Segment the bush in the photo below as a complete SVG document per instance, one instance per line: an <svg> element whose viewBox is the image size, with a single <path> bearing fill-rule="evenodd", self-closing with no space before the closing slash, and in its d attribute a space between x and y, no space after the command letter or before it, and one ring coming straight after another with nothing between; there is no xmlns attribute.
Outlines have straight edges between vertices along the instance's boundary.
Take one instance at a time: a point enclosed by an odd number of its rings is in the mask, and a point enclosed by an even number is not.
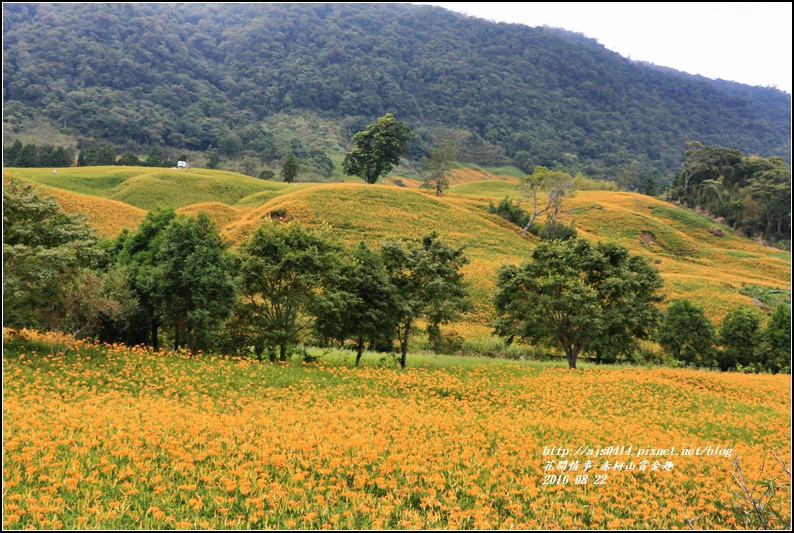
<svg viewBox="0 0 794 533"><path fill-rule="evenodd" d="M544 241L559 240L563 241L577 238L577 230L572 226L568 226L557 221L550 221L545 224L539 232L538 231L535 224L530 228L530 232L540 237Z"/></svg>
<svg viewBox="0 0 794 533"><path fill-rule="evenodd" d="M777 307L765 331L760 335L761 340L756 349L756 360L766 369L774 373L791 373L791 308L785 304L781 303Z"/></svg>
<svg viewBox="0 0 794 533"><path fill-rule="evenodd" d="M758 342L760 322L760 318L753 311L746 308L739 308L728 315L724 320L719 333L719 341L722 347L722 351L719 358L719 366L723 371L735 369L739 366L747 367L755 362L754 351Z"/></svg>
<svg viewBox="0 0 794 533"><path fill-rule="evenodd" d="M658 337L659 343L672 358L686 365L709 367L715 366L715 347L716 335L714 326L705 315L703 309L694 305L687 300L681 300L672 303L663 315Z"/></svg>
<svg viewBox="0 0 794 533"><path fill-rule="evenodd" d="M520 207L520 201L513 202L507 198L503 198L496 207L489 201L488 213L496 214L516 225L522 228L526 226L530 219L530 214L522 209Z"/></svg>
<svg viewBox="0 0 794 533"><path fill-rule="evenodd" d="M442 333L438 331L429 331L429 346L432 351L438 354L461 354L465 342L465 338L461 334L454 330L447 331Z"/></svg>

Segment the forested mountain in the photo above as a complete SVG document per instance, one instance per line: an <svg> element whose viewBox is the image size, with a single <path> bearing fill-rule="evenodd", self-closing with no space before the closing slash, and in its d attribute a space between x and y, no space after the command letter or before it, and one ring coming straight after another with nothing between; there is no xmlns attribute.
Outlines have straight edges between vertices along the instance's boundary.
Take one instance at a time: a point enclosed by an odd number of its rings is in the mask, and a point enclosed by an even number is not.
<svg viewBox="0 0 794 533"><path fill-rule="evenodd" d="M782 91L711 80L628 60L581 35L560 30L484 21L435 7L403 4L5 4L3 8L3 94L5 130L18 133L33 123L45 122L84 143L101 142L142 154L157 146L196 151L214 148L230 158L247 151L266 161L277 157L266 118L284 111L311 112L334 118L352 133L375 117L390 111L418 132L412 156L424 156L444 131L455 130L466 145L460 157L482 165L514 164L526 170L540 164L600 178L653 171L668 183L680 169L687 140L737 149L748 155L791 157L791 96Z"/></svg>

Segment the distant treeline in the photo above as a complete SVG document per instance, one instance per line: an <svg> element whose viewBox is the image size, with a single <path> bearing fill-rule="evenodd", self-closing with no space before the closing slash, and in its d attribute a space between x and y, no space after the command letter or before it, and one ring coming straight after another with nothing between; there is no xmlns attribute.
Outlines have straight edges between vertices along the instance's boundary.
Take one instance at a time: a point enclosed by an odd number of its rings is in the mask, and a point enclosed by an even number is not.
<svg viewBox="0 0 794 533"><path fill-rule="evenodd" d="M337 121L341 131L349 121L365 123L386 111L396 113L418 134L410 156L416 160L426 156L445 128L463 136L462 161L491 166L514 164L527 172L539 165L599 179L654 173L661 184L667 185L680 166L683 143L693 138L711 146L732 146L750 155L791 157L791 97L782 91L711 80L632 61L581 35L554 29L491 22L460 15L438 7L403 4L239 4L21 3L4 5L4 121L10 132L21 132L30 125L46 122L87 143L109 143L121 152L146 153L151 147L204 152L213 148L223 155L240 159L243 150L267 162L287 154L273 154L272 140L262 126L268 117L284 111L312 112Z"/></svg>
<svg viewBox="0 0 794 533"><path fill-rule="evenodd" d="M55 147L49 145L39 146L31 143L24 145L18 140L3 149L3 162L5 167L38 168L80 166L102 166L111 165L169 167L176 166L177 162L168 156L163 149L156 147L151 149L145 160L140 160L134 153L126 152L119 157L113 147L93 145L79 151L76 160L71 151L61 146ZM186 157L182 156L179 160L186 161Z"/></svg>
<svg viewBox="0 0 794 533"><path fill-rule="evenodd" d="M708 146L690 141L682 171L676 177L668 195L669 199L691 208L699 208L750 237L761 237L784 248L790 249L791 237L791 172L785 160L779 157L764 158L744 156L740 150Z"/></svg>

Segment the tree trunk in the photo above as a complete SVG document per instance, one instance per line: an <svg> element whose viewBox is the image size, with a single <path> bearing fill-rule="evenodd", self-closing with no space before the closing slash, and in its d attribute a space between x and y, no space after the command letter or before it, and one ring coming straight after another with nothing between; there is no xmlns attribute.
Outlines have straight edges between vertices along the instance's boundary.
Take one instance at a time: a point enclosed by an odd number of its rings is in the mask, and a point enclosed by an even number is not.
<svg viewBox="0 0 794 533"><path fill-rule="evenodd" d="M358 367L359 365L360 360L362 356L364 341L363 337L359 337L357 347L357 355L355 363L355 367Z"/></svg>
<svg viewBox="0 0 794 533"><path fill-rule="evenodd" d="M280 359L278 359L282 362L286 362L287 358L286 357L287 348L286 344L281 344L279 348L280 348Z"/></svg>
<svg viewBox="0 0 794 533"><path fill-rule="evenodd" d="M410 325L406 325L400 344L401 344L401 359L400 364L402 369L406 368L407 360L408 343L409 339L410 329Z"/></svg>
<svg viewBox="0 0 794 533"><path fill-rule="evenodd" d="M576 346L572 346L565 349L566 354L566 358L569 365L569 369L576 369L576 365L578 356L581 350L582 349Z"/></svg>
<svg viewBox="0 0 794 533"><path fill-rule="evenodd" d="M178 351L180 344L180 337L179 332L180 334L179 327L175 325L174 345L174 351Z"/></svg>
<svg viewBox="0 0 794 533"><path fill-rule="evenodd" d="M152 319L151 324L151 345L154 351L159 351L158 333L159 325L156 319Z"/></svg>

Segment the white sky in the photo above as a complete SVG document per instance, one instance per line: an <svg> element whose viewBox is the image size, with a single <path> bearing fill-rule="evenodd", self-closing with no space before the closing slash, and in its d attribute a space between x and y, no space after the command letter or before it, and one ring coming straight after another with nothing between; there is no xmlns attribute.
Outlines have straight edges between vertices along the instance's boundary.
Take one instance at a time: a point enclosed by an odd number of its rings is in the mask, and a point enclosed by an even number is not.
<svg viewBox="0 0 794 533"><path fill-rule="evenodd" d="M532 2L510 3L445 2L433 4L455 11L498 22L513 22L535 27L546 25L581 33L596 40L607 48L632 59L645 61L685 72L758 86L774 86L790 94L792 89L792 2L646 3L585 2L561 3Z"/></svg>

